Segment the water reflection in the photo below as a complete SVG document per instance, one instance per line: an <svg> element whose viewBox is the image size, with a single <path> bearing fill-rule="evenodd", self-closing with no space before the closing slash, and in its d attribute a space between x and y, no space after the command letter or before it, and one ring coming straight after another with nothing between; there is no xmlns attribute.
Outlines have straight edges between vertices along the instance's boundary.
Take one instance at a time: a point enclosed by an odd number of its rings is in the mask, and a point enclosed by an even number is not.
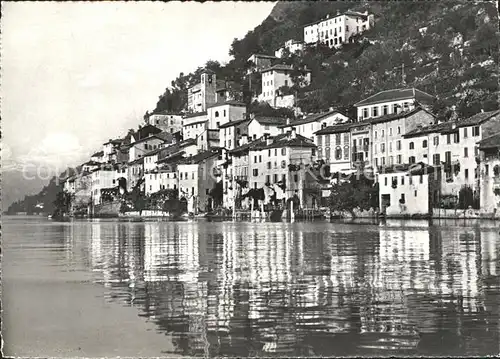
<svg viewBox="0 0 500 359"><path fill-rule="evenodd" d="M128 223L104 222L77 223L65 229L67 247L78 238L88 238L88 263L95 275L95 280L108 288L108 299L137 308L139 315L155 322L159 331L172 335L179 354L203 356L284 356L393 355L483 355L499 353L500 310L499 261L500 243L495 225L473 225L456 222L437 224L415 221L388 221L382 224L306 223L168 223L162 222Z"/></svg>

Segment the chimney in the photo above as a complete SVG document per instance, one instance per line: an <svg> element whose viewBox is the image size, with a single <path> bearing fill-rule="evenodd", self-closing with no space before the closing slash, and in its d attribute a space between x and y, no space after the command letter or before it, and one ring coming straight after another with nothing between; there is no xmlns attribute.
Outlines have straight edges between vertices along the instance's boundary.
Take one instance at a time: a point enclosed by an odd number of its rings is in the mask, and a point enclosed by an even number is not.
<svg viewBox="0 0 500 359"><path fill-rule="evenodd" d="M329 107L328 113L329 112L331 112L335 109L333 107Z"/></svg>

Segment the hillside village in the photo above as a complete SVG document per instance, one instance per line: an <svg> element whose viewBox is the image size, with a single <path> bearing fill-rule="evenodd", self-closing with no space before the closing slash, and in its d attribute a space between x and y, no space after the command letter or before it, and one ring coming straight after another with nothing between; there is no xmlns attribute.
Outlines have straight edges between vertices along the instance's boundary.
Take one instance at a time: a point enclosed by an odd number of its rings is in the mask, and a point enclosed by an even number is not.
<svg viewBox="0 0 500 359"><path fill-rule="evenodd" d="M254 77L259 79L252 92L250 103L269 108L268 114L257 110L246 101L243 89L228 78L220 78L209 67L199 71L197 81L183 91L187 101L182 111L157 110L146 114L138 129L108 141L70 176L64 179L63 211L73 215L95 216L188 213L193 215L246 213L250 216L264 217L277 210L288 216L314 215L331 210L359 215L411 216L434 217L458 215L500 217L500 110L480 109L468 116L461 115L453 105L448 107L448 117L441 116L437 109L439 94L406 84L403 71L399 86L379 91L351 104L353 111L346 111L342 103L330 103L328 110L310 112L299 99L296 93L317 81L307 66L296 66L289 58L298 58L323 46L337 50L363 39L363 34L375 26L377 19L373 14L349 10L330 15L303 26L303 40L289 39L272 54L253 53L248 59L244 71L244 82L251 87Z"/></svg>

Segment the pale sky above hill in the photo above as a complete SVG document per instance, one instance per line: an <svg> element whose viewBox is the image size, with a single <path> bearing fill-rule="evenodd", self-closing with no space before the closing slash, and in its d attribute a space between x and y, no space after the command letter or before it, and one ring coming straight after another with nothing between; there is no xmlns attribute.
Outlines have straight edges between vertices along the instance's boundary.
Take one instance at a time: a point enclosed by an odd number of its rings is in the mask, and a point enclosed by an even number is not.
<svg viewBox="0 0 500 359"><path fill-rule="evenodd" d="M29 161L52 163L62 166L77 164L109 138L120 136L130 128L137 128L145 111L154 109L160 94L180 72L188 73L211 59L223 62L229 60L228 50L233 39L242 37L265 19L272 9L274 2L170 3L142 2L2 2L2 161L13 166L4 166L4 170L15 168L15 163Z"/></svg>

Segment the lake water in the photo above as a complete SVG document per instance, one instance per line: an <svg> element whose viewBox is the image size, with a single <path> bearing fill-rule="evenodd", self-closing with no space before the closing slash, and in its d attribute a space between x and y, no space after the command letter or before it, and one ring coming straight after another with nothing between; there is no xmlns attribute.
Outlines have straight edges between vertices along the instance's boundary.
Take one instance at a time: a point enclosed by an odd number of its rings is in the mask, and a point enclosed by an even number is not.
<svg viewBox="0 0 500 359"><path fill-rule="evenodd" d="M149 222L133 223L101 220L58 223L39 217L2 217L2 290L4 354L15 356L259 356L366 356L437 355L456 356L491 355L500 353L500 243L497 222L452 221L430 224L424 221L389 221L382 223L274 223L226 222Z"/></svg>

